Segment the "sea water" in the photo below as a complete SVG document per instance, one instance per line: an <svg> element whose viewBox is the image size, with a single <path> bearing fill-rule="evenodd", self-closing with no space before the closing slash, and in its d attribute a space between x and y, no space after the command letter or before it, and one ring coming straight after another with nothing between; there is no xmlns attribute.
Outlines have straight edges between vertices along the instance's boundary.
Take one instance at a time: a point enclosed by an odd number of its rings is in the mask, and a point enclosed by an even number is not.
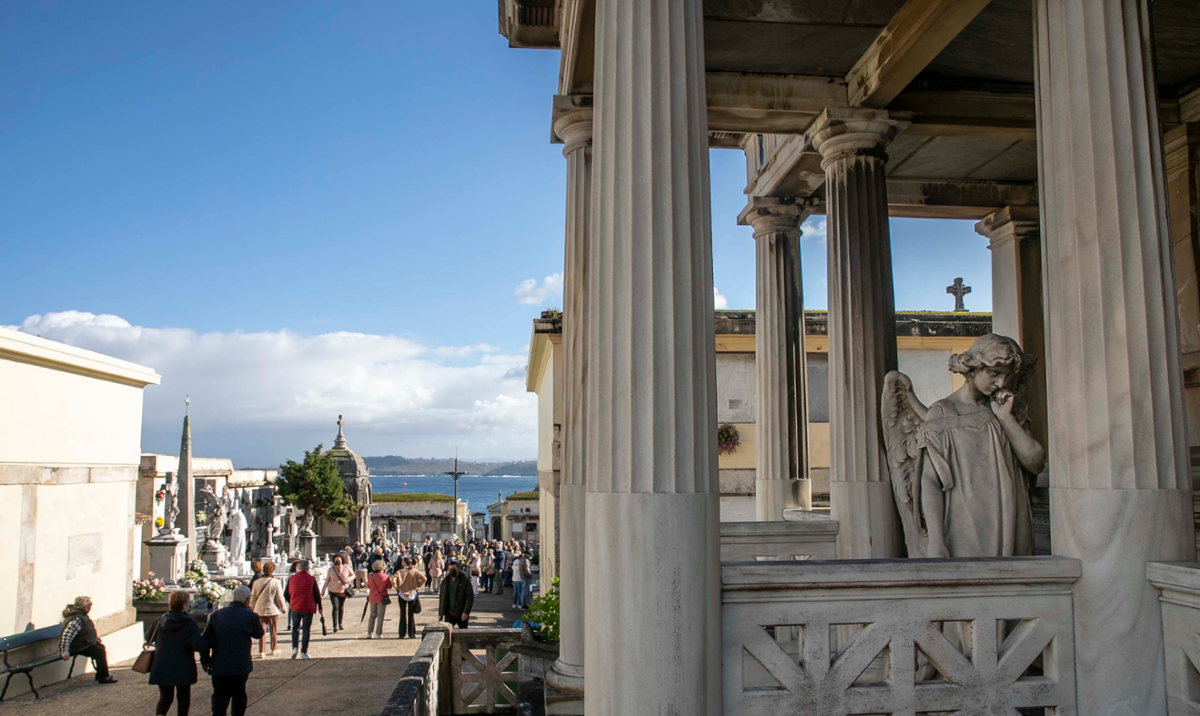
<svg viewBox="0 0 1200 716"><path fill-rule="evenodd" d="M486 512L487 506L497 501L499 492L506 498L514 492L526 492L536 489L538 478L531 476L506 476L500 477L472 475L463 475L458 482L458 497L467 503L470 512ZM444 475L412 476L408 475L381 475L370 476L373 493L438 493L454 495L454 482L451 477Z"/></svg>

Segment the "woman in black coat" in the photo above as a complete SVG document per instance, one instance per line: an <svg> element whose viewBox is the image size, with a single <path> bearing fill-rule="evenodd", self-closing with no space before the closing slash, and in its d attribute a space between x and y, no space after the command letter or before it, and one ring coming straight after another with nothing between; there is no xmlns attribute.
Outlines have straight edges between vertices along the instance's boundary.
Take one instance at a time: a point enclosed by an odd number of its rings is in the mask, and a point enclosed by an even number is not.
<svg viewBox="0 0 1200 716"><path fill-rule="evenodd" d="M186 614L186 610L190 597L189 593L180 590L171 592L168 601L169 611L157 620L150 628L155 647L155 654L149 676L149 684L159 686L159 698L155 713L159 716L165 716L170 708L173 700L177 703L177 716L187 716L189 710L191 685L197 682L197 668L194 654L203 649L203 641L196 621Z"/></svg>

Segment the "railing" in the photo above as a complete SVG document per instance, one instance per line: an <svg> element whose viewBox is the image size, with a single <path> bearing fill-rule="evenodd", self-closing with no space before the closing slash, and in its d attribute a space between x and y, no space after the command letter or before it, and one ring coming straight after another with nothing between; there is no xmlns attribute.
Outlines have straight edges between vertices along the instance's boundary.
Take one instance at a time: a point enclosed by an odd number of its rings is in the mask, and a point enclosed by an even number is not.
<svg viewBox="0 0 1200 716"><path fill-rule="evenodd" d="M1148 563L1147 568L1148 579L1161 592L1160 601L1163 626L1168 714L1172 716L1197 713L1197 704L1200 700L1200 679L1196 675L1200 667L1200 608L1200 563Z"/></svg>
<svg viewBox="0 0 1200 716"><path fill-rule="evenodd" d="M837 521L824 517L801 521L753 522L733 522L721 523L720 549L722 561L772 561L831 560L835 558L835 545L839 526Z"/></svg>
<svg viewBox="0 0 1200 716"><path fill-rule="evenodd" d="M443 649L450 635L447 628L426 628L421 642L383 710L380 716L436 716L439 712L439 694L444 660Z"/></svg>
<svg viewBox="0 0 1200 716"><path fill-rule="evenodd" d="M724 713L730 716L773 716L786 713L838 716L852 714L999 713L1075 713L1072 588L1080 573L1079 561L1054 557L999 558L995 559L816 561L722 564Z"/></svg>
<svg viewBox="0 0 1200 716"><path fill-rule="evenodd" d="M521 642L521 629L490 628L480 629L471 628L452 631L449 652L450 699L452 714L517 714L519 676L517 654L509 650Z"/></svg>

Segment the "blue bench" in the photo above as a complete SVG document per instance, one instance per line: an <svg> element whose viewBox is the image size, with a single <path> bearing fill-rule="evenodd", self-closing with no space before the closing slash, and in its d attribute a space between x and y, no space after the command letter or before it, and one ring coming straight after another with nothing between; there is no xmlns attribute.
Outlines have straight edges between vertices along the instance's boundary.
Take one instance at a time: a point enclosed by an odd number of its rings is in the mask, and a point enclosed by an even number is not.
<svg viewBox="0 0 1200 716"><path fill-rule="evenodd" d="M36 699L40 699L32 678L32 669L42 666L63 661L56 647L54 653L24 664L11 665L8 656L9 651L48 640L53 640L57 642L61 634L61 625L55 625L0 638L0 649L3 653L3 662L7 670L7 677L3 688L0 692L0 702L2 702L13 676L17 674L25 674L29 681L30 687ZM71 678L77 657L72 657L67 679Z"/></svg>

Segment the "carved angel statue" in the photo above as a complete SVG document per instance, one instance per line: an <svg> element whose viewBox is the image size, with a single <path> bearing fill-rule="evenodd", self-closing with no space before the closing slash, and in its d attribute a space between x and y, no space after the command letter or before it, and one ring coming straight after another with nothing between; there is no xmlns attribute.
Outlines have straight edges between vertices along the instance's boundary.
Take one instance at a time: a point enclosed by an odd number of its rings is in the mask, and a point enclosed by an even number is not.
<svg viewBox="0 0 1200 716"><path fill-rule="evenodd" d="M983 557L1033 554L1033 543L1029 483L1044 467L1045 449L1031 436L1023 396L1037 357L1023 352L1013 339L990 333L977 339L968 351L950 356L949 370L964 376L964 384L949 396L926 408L913 392L912 381L904 374L894 371L885 378L882 400L883 431L894 494L901 516L910 557Z"/></svg>
<svg viewBox="0 0 1200 716"><path fill-rule="evenodd" d="M206 542L220 544L227 518L227 501L214 493L212 489L205 488L197 491L204 497L206 505L206 523L205 530Z"/></svg>

